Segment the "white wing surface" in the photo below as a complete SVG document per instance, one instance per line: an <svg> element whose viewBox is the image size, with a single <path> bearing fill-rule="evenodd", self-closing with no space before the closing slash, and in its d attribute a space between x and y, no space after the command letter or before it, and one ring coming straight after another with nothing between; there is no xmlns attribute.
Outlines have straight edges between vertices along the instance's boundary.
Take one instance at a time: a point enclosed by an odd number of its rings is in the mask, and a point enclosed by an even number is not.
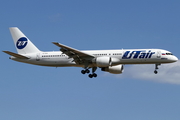
<svg viewBox="0 0 180 120"><path fill-rule="evenodd" d="M67 55L68 56L70 57L68 58L73 58L76 63L79 64L87 63L90 59L90 61L95 57L92 55L88 54L81 51L65 45L55 42L52 42L52 43L61 48L60 51Z"/></svg>

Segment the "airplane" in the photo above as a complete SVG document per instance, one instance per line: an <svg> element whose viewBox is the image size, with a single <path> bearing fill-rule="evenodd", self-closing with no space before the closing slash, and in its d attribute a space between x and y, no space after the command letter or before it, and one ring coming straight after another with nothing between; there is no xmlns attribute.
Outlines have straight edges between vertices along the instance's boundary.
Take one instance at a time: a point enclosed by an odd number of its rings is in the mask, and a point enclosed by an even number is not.
<svg viewBox="0 0 180 120"><path fill-rule="evenodd" d="M157 74L158 72L157 70L159 65L167 63L171 63L175 62L179 59L170 52L166 50L160 49L130 49L108 50L85 50L83 51L75 49L57 42L51 42L55 45L60 48L60 51L56 51L48 52L40 51L22 32L16 27L10 27L10 32L12 36L15 46L17 50L17 53L12 52L8 51L2 51L5 53L11 55L10 59L20 62L36 65L42 66L57 67L81 67L84 69L80 72L83 74L88 74L89 78L97 77L96 71L98 67L99 68L103 71L108 72L114 74L119 74L123 73L124 69L124 65L131 64L155 64L155 68L154 73ZM92 69L92 71L90 74L90 69Z"/></svg>

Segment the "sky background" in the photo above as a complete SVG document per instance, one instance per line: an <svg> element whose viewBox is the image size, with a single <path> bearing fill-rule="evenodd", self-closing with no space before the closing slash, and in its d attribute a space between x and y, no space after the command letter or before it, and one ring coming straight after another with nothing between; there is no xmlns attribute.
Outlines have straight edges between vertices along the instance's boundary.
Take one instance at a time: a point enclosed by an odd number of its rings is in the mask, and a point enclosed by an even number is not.
<svg viewBox="0 0 180 120"><path fill-rule="evenodd" d="M114 75L97 70L98 77L91 79L86 75L82 75L80 72L83 68L54 68L37 66L16 62L8 59L9 55L1 52L0 79L0 120L121 120L180 120L180 62L161 66L157 75L153 73L154 69L154 65L129 65L125 66L124 73L119 75ZM179 47L180 41L180 0L89 0L47 0L43 1L37 0L2 0L0 6L0 36L1 34L0 47L1 51L6 50L16 52L8 27L18 27L41 51L57 51L60 49L50 42L59 42L77 49L82 50L115 49L157 48L169 50L180 59Z"/></svg>

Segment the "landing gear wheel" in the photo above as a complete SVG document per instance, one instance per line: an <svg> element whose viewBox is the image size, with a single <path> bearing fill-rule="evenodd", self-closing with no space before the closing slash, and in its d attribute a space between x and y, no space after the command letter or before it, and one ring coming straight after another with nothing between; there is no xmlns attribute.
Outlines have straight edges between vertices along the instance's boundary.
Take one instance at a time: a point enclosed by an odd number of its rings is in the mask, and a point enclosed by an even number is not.
<svg viewBox="0 0 180 120"><path fill-rule="evenodd" d="M89 74L89 78L97 77L97 74L95 73L91 74Z"/></svg>
<svg viewBox="0 0 180 120"><path fill-rule="evenodd" d="M153 72L156 74L159 72L156 70Z"/></svg>
<svg viewBox="0 0 180 120"><path fill-rule="evenodd" d="M91 74L89 74L89 78L92 78L94 76Z"/></svg>
<svg viewBox="0 0 180 120"><path fill-rule="evenodd" d="M97 68L98 67L92 67L92 74L87 75L89 76L89 78L97 77L97 74L95 72ZM90 73L90 70L89 70L91 67L87 68L83 69L85 70L81 70L82 75L83 74Z"/></svg>
<svg viewBox="0 0 180 120"><path fill-rule="evenodd" d="M97 74L95 73L93 73L93 77L97 77Z"/></svg>
<svg viewBox="0 0 180 120"><path fill-rule="evenodd" d="M161 65L160 62L159 64L155 64L155 69L154 73L157 74L159 72L157 70L159 69L158 66Z"/></svg>
<svg viewBox="0 0 180 120"><path fill-rule="evenodd" d="M86 70L82 70L81 73L83 74L90 73L90 72L87 68Z"/></svg>
<svg viewBox="0 0 180 120"><path fill-rule="evenodd" d="M87 72L84 70L82 70L81 73L84 74Z"/></svg>
<svg viewBox="0 0 180 120"><path fill-rule="evenodd" d="M90 73L90 70L86 69L85 71L86 73Z"/></svg>

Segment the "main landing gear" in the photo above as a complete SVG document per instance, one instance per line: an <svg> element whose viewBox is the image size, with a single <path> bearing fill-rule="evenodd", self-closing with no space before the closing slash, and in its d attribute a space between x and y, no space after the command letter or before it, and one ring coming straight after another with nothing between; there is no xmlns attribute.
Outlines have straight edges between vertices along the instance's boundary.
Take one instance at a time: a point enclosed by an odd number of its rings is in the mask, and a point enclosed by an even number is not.
<svg viewBox="0 0 180 120"><path fill-rule="evenodd" d="M154 73L157 74L159 72L156 70L160 69L157 67L162 64L155 64L155 69Z"/></svg>
<svg viewBox="0 0 180 120"><path fill-rule="evenodd" d="M87 75L89 76L89 78L97 77L97 74L95 72L97 68L98 67L93 67L92 70L92 74ZM89 67L88 69L82 70L81 73L83 74L90 73Z"/></svg>
<svg viewBox="0 0 180 120"><path fill-rule="evenodd" d="M81 73L83 74L90 73L90 70L88 69L84 69L86 70L82 70Z"/></svg>

